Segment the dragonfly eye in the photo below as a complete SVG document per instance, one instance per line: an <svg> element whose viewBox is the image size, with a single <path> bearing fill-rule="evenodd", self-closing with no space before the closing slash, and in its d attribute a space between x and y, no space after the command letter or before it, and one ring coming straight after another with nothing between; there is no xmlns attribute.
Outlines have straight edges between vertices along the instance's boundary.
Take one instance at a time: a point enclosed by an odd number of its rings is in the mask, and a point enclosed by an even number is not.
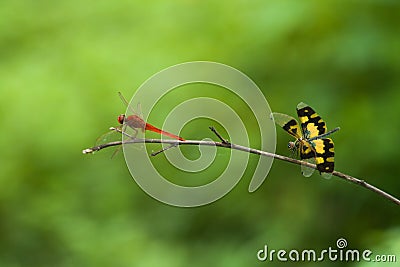
<svg viewBox="0 0 400 267"><path fill-rule="evenodd" d="M125 119L125 115L123 114L122 114L118 116L118 122L121 124L123 124Z"/></svg>
<svg viewBox="0 0 400 267"><path fill-rule="evenodd" d="M291 150L293 150L295 147L295 143L293 142L289 142L288 144L288 148Z"/></svg>

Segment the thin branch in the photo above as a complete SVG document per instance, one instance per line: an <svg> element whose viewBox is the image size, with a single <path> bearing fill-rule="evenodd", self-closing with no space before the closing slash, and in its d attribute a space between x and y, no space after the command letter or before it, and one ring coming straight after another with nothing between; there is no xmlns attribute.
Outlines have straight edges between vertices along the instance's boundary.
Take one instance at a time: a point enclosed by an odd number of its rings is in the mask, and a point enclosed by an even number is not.
<svg viewBox="0 0 400 267"><path fill-rule="evenodd" d="M117 141L99 145L91 148L86 149L82 151L84 154L88 154L104 149L104 148L116 146L124 144L151 143L157 143L170 144L174 146L185 145L195 145L214 146L228 148L237 150L258 155L269 157L299 165L304 165L304 166L316 169L316 165L288 157L272 153L251 148L234 144L229 143L218 134L214 128L212 129L210 128L218 137L222 142L192 140L181 141L177 140L146 139L135 139L124 141ZM364 181L343 173L335 171L331 174L345 180L363 187L380 195L398 205L400 205L400 200L386 192Z"/></svg>
<svg viewBox="0 0 400 267"><path fill-rule="evenodd" d="M211 127L208 128L220 139L222 143L227 144L231 144L219 134L215 128L211 126Z"/></svg>

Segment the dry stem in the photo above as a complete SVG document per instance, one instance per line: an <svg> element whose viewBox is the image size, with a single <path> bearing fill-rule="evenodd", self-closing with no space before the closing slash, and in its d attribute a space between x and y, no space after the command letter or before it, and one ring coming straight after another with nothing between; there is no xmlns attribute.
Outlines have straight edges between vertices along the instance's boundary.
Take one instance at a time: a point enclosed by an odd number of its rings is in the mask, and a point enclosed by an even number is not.
<svg viewBox="0 0 400 267"><path fill-rule="evenodd" d="M226 140L212 127L209 128L213 131L222 142L207 141L189 140L184 141L176 140L146 139L142 139L138 138L125 141L117 141L99 145L91 148L86 149L82 151L85 154L93 153L93 152L101 150L105 148L125 144L148 143L156 143L171 144L170 148L175 146L184 145L197 145L214 146L221 147L243 151L245 152L273 158L284 161L300 165L304 165L308 167L316 169L316 165L288 157L268 152L255 149L234 144L230 143ZM341 178L345 180L363 187L376 193L398 205L400 205L400 200L386 192L364 181L343 173L336 171L335 170L332 174L337 177ZM166 149L157 152L152 154L156 155L166 150Z"/></svg>

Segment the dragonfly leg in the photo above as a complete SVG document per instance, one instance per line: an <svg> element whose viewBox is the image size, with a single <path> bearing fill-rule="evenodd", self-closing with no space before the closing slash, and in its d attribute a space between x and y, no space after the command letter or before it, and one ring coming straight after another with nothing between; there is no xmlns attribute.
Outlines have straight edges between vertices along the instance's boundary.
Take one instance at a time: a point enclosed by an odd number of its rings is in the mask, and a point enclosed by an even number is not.
<svg viewBox="0 0 400 267"><path fill-rule="evenodd" d="M133 128L133 129L135 132L133 136L130 138L135 139L137 137L138 131L137 129Z"/></svg>
<svg viewBox="0 0 400 267"><path fill-rule="evenodd" d="M174 147L178 146L180 144L173 144L160 150L156 152L151 153L151 156L155 156L165 151Z"/></svg>
<svg viewBox="0 0 400 267"><path fill-rule="evenodd" d="M132 136L122 130L118 128L112 127L110 127L110 130L113 130L122 134L126 136L127 137L132 138L130 139L135 139L137 134L137 130L135 129L134 128L135 132L134 136Z"/></svg>

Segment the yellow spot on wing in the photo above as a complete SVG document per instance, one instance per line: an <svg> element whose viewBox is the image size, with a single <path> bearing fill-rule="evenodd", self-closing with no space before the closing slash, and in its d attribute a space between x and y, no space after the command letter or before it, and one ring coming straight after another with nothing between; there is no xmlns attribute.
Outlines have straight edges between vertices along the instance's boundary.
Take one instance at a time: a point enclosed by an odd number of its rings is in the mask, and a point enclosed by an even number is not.
<svg viewBox="0 0 400 267"><path fill-rule="evenodd" d="M324 160L327 162L334 162L334 158L333 157L329 157Z"/></svg>
<svg viewBox="0 0 400 267"><path fill-rule="evenodd" d="M320 135L320 133L317 127L319 127L314 124L315 123L308 123L306 127L306 130L308 134L308 138L314 137Z"/></svg>
<svg viewBox="0 0 400 267"><path fill-rule="evenodd" d="M315 151L319 154L323 154L325 151L325 147L323 141L320 139L316 139L318 140L311 141L313 142Z"/></svg>
<svg viewBox="0 0 400 267"><path fill-rule="evenodd" d="M324 158L322 157L316 157L315 160L316 164L320 164L325 162Z"/></svg>

